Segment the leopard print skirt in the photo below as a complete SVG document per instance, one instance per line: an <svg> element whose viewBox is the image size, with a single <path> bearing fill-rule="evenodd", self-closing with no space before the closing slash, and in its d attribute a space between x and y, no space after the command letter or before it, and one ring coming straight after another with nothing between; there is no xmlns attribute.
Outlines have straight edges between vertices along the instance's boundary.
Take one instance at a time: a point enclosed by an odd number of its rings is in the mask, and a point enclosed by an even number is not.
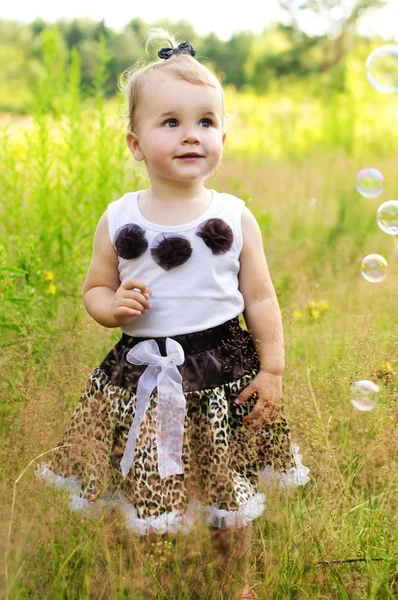
<svg viewBox="0 0 398 600"><path fill-rule="evenodd" d="M147 366L132 364L126 358L129 351L140 342L150 339L156 340L161 356L166 356L166 338L142 338L123 335L98 368L93 371L51 462L39 464L36 476L57 487L71 491L71 508L95 515L104 507L118 508L124 513L127 526L137 534L189 531L200 513L212 527L241 527L260 516L265 508L265 497L260 484L284 486L302 485L308 481L308 468L302 465L297 445L292 444L282 404L279 416L275 422L255 432L249 430L241 421L253 408L257 399L255 394L243 405L235 405L234 400L259 372L259 360L251 336L240 324L237 317L214 328L190 334L171 336L184 350L184 361L178 368L182 381L182 392L186 403L181 458L182 472L161 478L158 465L157 422L158 394L156 386L150 395L147 409L140 424L132 465L126 477L122 475L120 465L125 449L130 428L136 415L137 385Z"/></svg>

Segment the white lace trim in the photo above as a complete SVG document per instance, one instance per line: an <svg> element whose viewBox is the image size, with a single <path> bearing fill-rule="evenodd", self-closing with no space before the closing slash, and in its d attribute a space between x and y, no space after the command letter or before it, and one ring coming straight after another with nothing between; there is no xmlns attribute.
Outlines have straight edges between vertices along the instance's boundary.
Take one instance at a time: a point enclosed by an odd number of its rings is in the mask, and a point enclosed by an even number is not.
<svg viewBox="0 0 398 600"><path fill-rule="evenodd" d="M271 467L266 467L260 471L260 480L265 486L269 487L290 488L306 484L311 479L308 475L310 469L302 464L302 455L298 453L299 451L299 446L292 444L292 452L295 464L295 467L291 468L284 473L277 472Z"/></svg>
<svg viewBox="0 0 398 600"><path fill-rule="evenodd" d="M218 508L216 506L206 507L203 510L206 516L207 523L213 527L216 527L221 529L234 527L239 528L246 526L248 523L257 518L265 511L265 495L261 493L258 493L251 498L243 505L239 509L234 511L230 511Z"/></svg>
<svg viewBox="0 0 398 600"><path fill-rule="evenodd" d="M67 477L64 477L53 472L48 463L40 463L35 470L35 474L39 479L56 488L70 492L70 509L75 512L83 512L87 515L93 516L97 516L100 510L104 508L111 503L111 498L107 496L94 502L90 502L80 496L81 486L81 478L75 475Z"/></svg>
<svg viewBox="0 0 398 600"><path fill-rule="evenodd" d="M64 477L53 472L48 463L40 463L35 470L36 477L57 488L72 492L70 496L70 507L72 511L81 512L88 516L96 516L101 509L108 507L118 507L125 516L127 528L139 535L154 533L161 534L190 533L198 516L202 513L208 525L219 528L243 527L253 520L261 516L265 509L265 496L262 492L256 494L237 510L231 511L221 509L216 506L204 506L195 499L189 501L186 512L182 515L176 511L164 513L158 517L152 516L146 519L139 518L135 508L120 491L114 496L107 496L94 502L90 502L80 496L81 486L81 478L77 476ZM302 464L298 445L292 444L292 451L296 467L293 467L285 473L278 473L268 466L260 472L261 481L267 486L276 485L281 488L292 487L305 484L311 479L307 476L309 469Z"/></svg>
<svg viewBox="0 0 398 600"><path fill-rule="evenodd" d="M64 477L53 472L50 468L50 463L39 463L35 471L35 474L39 479L44 481L56 488L61 489L79 494L81 487L81 478L75 475L68 477Z"/></svg>
<svg viewBox="0 0 398 600"><path fill-rule="evenodd" d="M157 517L152 516L146 519L139 518L135 508L120 491L112 498L100 499L94 502L90 502L80 496L81 485L79 476L65 477L55 474L50 468L48 463L40 463L35 471L36 477L57 488L72 492L70 496L71 500L70 507L72 511L83 513L87 516L96 516L101 509L107 507L118 507L124 515L127 528L139 535L143 535L151 533L162 534L189 533L193 527L198 516L202 513L209 525L220 528L243 527L261 515L265 508L265 494L258 493L236 511L228 511L215 506L205 507L198 500L190 499L186 512L182 515L176 511L167 512Z"/></svg>
<svg viewBox="0 0 398 600"><path fill-rule="evenodd" d="M84 512L90 515L93 511L94 502L90 502L80 496L76 494L71 494L70 499L71 497L70 507L72 511L77 512Z"/></svg>
<svg viewBox="0 0 398 600"><path fill-rule="evenodd" d="M200 511L200 503L192 498L188 503L186 512L182 515L176 511L172 511L164 513L158 517L152 516L145 519L139 518L134 507L124 496L120 491L114 503L119 505L120 509L125 516L127 528L139 535L143 535L152 533L161 534L168 533L172 534L183 533L189 533L193 527Z"/></svg>

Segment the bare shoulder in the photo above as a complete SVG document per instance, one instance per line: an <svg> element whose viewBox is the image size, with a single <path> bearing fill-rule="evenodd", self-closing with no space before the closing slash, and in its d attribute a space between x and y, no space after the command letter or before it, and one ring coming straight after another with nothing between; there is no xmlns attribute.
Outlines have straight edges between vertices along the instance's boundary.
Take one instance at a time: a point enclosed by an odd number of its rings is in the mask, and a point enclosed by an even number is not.
<svg viewBox="0 0 398 600"><path fill-rule="evenodd" d="M108 221L107 213L105 210L99 221L94 235L93 252L91 261L84 286L83 291L85 293L94 287L101 286L110 287L116 291L120 285L118 269L118 258L109 238Z"/></svg>
<svg viewBox="0 0 398 600"><path fill-rule="evenodd" d="M243 248L249 244L251 245L254 244L258 245L260 243L262 249L262 235L261 230L257 221L255 217L251 211L244 205L242 212L241 218L241 222L243 242Z"/></svg>

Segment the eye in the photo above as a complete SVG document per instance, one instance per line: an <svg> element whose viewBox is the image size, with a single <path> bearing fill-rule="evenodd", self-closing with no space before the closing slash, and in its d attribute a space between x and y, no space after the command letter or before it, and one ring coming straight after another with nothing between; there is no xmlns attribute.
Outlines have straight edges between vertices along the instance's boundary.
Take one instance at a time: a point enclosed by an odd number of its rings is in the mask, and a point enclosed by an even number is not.
<svg viewBox="0 0 398 600"><path fill-rule="evenodd" d="M168 127L173 128L178 126L178 122L177 120L173 118L168 118L170 119L165 120L163 124L164 126Z"/></svg>
<svg viewBox="0 0 398 600"><path fill-rule="evenodd" d="M207 128L211 127L213 123L212 119L208 118L202 118L200 122L201 126Z"/></svg>

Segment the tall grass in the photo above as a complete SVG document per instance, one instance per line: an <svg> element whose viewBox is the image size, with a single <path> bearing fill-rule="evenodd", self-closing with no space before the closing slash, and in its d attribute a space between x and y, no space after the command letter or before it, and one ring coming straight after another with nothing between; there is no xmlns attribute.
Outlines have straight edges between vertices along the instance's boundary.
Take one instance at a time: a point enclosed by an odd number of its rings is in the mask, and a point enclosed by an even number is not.
<svg viewBox="0 0 398 600"><path fill-rule="evenodd" d="M286 337L287 368L284 378L285 405L294 438L311 470L312 482L293 492L267 491L267 513L256 523L252 567L257 573L261 599L389 599L397 596L397 390L394 378L398 365L397 321L398 250L394 239L379 230L374 217L379 202L396 197L397 128L387 127L394 101L367 92L357 65L352 65L352 85L348 94L322 99L306 98L303 90L293 89L290 98L270 94L266 99L229 92L226 105L240 111L231 125L223 164L208 185L243 197L262 228L267 259L280 301ZM43 599L217 598L212 551L205 528L200 523L192 535L174 540L164 538L155 545L126 533L118 516L105 514L95 522L70 513L66 495L40 486L33 475L34 463L24 471L33 458L57 445L90 373L117 339L120 332L99 327L83 312L81 290L90 258L95 225L108 204L126 191L145 186L145 176L128 159L118 104L106 105L101 94L108 57L103 46L94 100L83 102L79 90L79 57L75 52L68 62L52 33L46 41L45 58L47 78L36 91L36 110L27 128L4 127L1 138L0 207L0 448L1 572L0 597L8 600ZM368 413L357 412L350 403L349 384L358 379L377 380L381 389L377 409ZM355 190L355 173L364 166L377 166L385 175L386 191L376 200L362 199ZM364 255L375 252L384 255L389 264L388 277L381 284L369 284L360 275L360 263ZM373 102L384 108L376 116Z"/></svg>

